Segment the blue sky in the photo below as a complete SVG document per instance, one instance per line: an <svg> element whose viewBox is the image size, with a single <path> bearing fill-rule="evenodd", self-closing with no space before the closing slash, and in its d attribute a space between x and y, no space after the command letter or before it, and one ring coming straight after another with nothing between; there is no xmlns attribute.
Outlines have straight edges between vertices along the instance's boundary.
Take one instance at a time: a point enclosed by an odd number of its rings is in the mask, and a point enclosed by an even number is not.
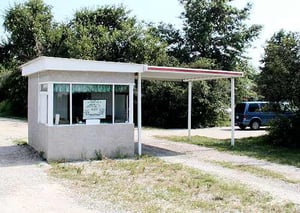
<svg viewBox="0 0 300 213"><path fill-rule="evenodd" d="M248 54L252 59L252 63L255 67L259 66L259 61L263 53L263 47L265 43L273 34L281 29L300 32L300 26L299 22L300 18L300 11L299 13L300 4L299 0L252 0L234 0L232 3L238 7L242 7L248 2L252 3L253 7L249 23L261 24L264 27L262 31L259 39L254 42L252 47L248 50ZM147 21L158 22L162 21L166 23L174 24L178 27L182 26L179 17L183 9L182 9L177 0L98 0L43 0L49 5L53 6L52 11L56 21L64 21L69 19L73 15L75 11L83 7L95 7L98 5L103 5L122 4L131 10L131 14L137 16L138 19ZM15 3L24 2L24 0L0 0L0 25L2 25L4 11ZM3 37L3 28L0 26L0 37Z"/></svg>

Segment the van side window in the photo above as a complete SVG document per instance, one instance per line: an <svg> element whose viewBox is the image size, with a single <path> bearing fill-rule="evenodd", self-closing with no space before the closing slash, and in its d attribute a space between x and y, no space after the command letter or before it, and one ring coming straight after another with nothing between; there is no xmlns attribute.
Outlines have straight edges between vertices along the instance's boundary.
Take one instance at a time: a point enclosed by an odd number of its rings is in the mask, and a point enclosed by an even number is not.
<svg viewBox="0 0 300 213"><path fill-rule="evenodd" d="M255 103L251 103L253 104L249 104L248 111L251 112L258 112L259 110L259 105Z"/></svg>
<svg viewBox="0 0 300 213"><path fill-rule="evenodd" d="M259 106L261 106L261 111L264 112L270 112L271 111L270 108L270 104L268 103L263 103Z"/></svg>

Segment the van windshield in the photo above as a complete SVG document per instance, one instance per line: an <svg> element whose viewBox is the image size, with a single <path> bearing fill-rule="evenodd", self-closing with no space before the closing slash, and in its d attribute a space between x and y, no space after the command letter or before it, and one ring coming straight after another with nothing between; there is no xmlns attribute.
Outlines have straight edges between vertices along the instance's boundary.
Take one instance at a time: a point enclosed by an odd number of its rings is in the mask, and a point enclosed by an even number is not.
<svg viewBox="0 0 300 213"><path fill-rule="evenodd" d="M245 107L245 103L239 103L241 104L237 104L235 109L235 113L244 113Z"/></svg>

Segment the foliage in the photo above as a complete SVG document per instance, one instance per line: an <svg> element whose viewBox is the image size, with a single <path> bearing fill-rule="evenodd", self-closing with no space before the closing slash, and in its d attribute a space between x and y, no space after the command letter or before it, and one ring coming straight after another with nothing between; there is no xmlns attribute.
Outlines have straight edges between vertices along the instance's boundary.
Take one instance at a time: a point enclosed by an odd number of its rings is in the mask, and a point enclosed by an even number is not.
<svg viewBox="0 0 300 213"><path fill-rule="evenodd" d="M5 29L9 34L8 41L11 46L8 51L12 51L13 56L17 59L19 63L23 63L38 56L43 55L44 51L46 50L48 33L49 33L52 27L52 20L51 7L47 5L41 0L29 0L23 4L15 4L15 6L6 11L4 18L4 25Z"/></svg>
<svg viewBox="0 0 300 213"><path fill-rule="evenodd" d="M85 9L76 12L75 17L68 23L68 28L64 27L65 34L64 47L67 51L67 57L89 59L98 60L127 62L146 63L158 65L166 63L168 59L165 49L165 43L160 42L159 38L155 37L148 33L148 29L144 29L141 25L137 24L137 20L134 18L129 16L129 12L124 7L106 6L95 10Z"/></svg>
<svg viewBox="0 0 300 213"><path fill-rule="evenodd" d="M166 128L177 127L186 127L187 107L187 84L185 83L172 82L150 81L144 81L143 84L143 88L142 93L146 94L143 98L143 124L146 125L162 127Z"/></svg>
<svg viewBox="0 0 300 213"><path fill-rule="evenodd" d="M166 24L162 22L157 25L156 25L152 23L148 24L149 32L155 36L156 37L160 38L160 40L164 42L168 45L167 48L167 52L169 56L175 65L182 63L186 63L191 62L191 59L189 55L189 50L186 44L186 41L184 33L180 30L175 28L172 24Z"/></svg>
<svg viewBox="0 0 300 213"><path fill-rule="evenodd" d="M264 64L261 69L261 73L258 80L260 91L268 100L273 101L288 101L295 104L299 107L300 105L300 54L299 56L300 48L300 37L298 33L288 32L282 30L277 33L272 36L272 37L267 43L265 50L265 54L262 61Z"/></svg>
<svg viewBox="0 0 300 213"><path fill-rule="evenodd" d="M296 106L297 109L300 109L300 54L299 56L300 48L300 35L297 33L281 31L273 35L271 39L267 43L265 50L265 54L262 61L264 64L261 69L261 73L258 79L258 83L260 91L269 101L287 101ZM300 116L298 115L291 118L283 118L274 122L271 127L269 136L271 143L284 146L300 146L299 140Z"/></svg>
<svg viewBox="0 0 300 213"><path fill-rule="evenodd" d="M256 80L259 74L258 73L252 66L250 66L246 60L240 60L242 61L238 61L234 69L238 71L243 72L244 76L243 78L236 78L235 82L236 94L236 103L238 103L244 101L261 100L262 98L258 91L258 85L256 84Z"/></svg>
<svg viewBox="0 0 300 213"><path fill-rule="evenodd" d="M189 49L189 54L194 60L200 57L210 58L215 60L221 69L231 69L234 67L236 60L239 60L242 56L246 48L257 36L262 26L256 25L248 26L246 20L249 18L251 7L249 3L242 9L238 9L230 4L231 0L180 0L180 3L184 6L184 11L182 14L182 18L184 22L184 29L186 40L186 44Z"/></svg>
<svg viewBox="0 0 300 213"><path fill-rule="evenodd" d="M0 88L1 92L0 99L2 103L5 99L7 104L12 106L12 108L8 110L17 116L26 116L27 112L27 79L21 76L21 73L18 66L38 56L43 55L47 48L47 38L51 29L52 15L50 6L44 4L43 0L30 0L22 4L15 4L15 6L6 11L4 18L4 28L9 34L9 35L6 41L2 42L0 50L4 67L0 74Z"/></svg>
<svg viewBox="0 0 300 213"><path fill-rule="evenodd" d="M300 133L299 131L300 127L300 114L299 114L294 117L286 118L288 117L283 117L272 122L271 127L269 131L268 141L272 144L282 146L292 147L296 147L300 148L300 141L299 143Z"/></svg>

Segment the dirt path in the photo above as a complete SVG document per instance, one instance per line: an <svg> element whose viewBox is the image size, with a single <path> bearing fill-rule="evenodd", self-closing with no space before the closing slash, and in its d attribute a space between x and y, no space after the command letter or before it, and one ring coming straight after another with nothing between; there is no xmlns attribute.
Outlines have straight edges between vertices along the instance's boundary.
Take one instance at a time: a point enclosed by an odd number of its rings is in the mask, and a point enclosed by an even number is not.
<svg viewBox="0 0 300 213"><path fill-rule="evenodd" d="M87 202L83 201L79 196L69 191L61 184L47 175L47 170L49 169L49 165L40 159L36 153L28 146L18 146L11 142L17 139L27 139L27 123L15 120L0 118L0 212L3 213L27 212L34 213L47 212L82 213L87 213L98 212L89 207ZM101 206L105 209L109 212L110 207L106 206Z"/></svg>
<svg viewBox="0 0 300 213"><path fill-rule="evenodd" d="M275 200L282 201L289 201L300 205L300 169L292 166L288 166L271 163L266 161L248 157L229 154L224 152L220 152L213 149L189 144L172 142L155 138L154 135L186 135L186 131L181 131L143 130L143 147L144 153L154 154L164 160L173 163L180 163L215 175L233 182L237 181L248 186L254 190L258 190L264 193L269 193ZM288 183L281 180L270 178L257 176L253 174L232 169L225 168L212 162L215 161L227 162L240 165L249 165L270 170L281 174L290 179L297 181L297 184ZM239 137L249 137L249 134L265 134L265 131L241 131ZM229 138L230 135L226 136L226 131L222 135L222 129L215 129L215 134L210 134L210 138L213 135L217 138ZM207 136L208 133L204 131L198 131L198 135Z"/></svg>

